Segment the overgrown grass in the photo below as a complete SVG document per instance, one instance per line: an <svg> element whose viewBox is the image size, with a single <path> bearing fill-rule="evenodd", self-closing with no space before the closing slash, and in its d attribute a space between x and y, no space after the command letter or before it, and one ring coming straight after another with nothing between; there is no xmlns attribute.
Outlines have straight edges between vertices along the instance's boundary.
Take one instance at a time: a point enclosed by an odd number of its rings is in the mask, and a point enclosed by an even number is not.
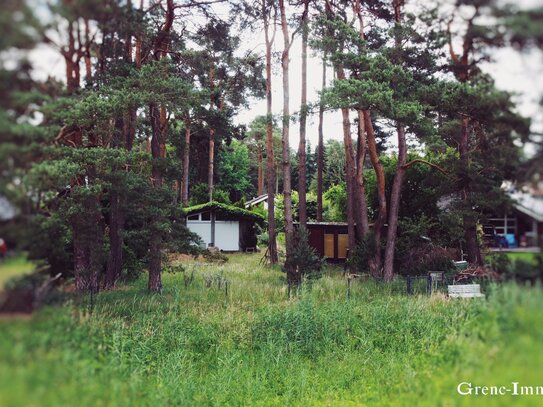
<svg viewBox="0 0 543 407"><path fill-rule="evenodd" d="M0 406L129 405L157 406L188 405L278 405L430 405L541 405L542 396L463 397L456 394L456 386L461 380L483 385L509 385L513 380L526 385L540 385L543 362L543 293L540 287L530 288L511 284L488 287L487 300L453 301L440 296L406 296L403 281L387 285L368 280L352 282L350 300L346 294L346 283L338 269L330 269L323 278L304 287L289 300L283 274L277 270L260 267L258 255L233 255L224 267L199 267L192 284L186 288L181 274L164 275L164 294L146 295L144 279L99 296L91 313L87 297L45 307L30 320L0 321ZM220 275L228 280L228 300L226 304L224 282L207 288L204 279L210 275Z"/></svg>
<svg viewBox="0 0 543 407"><path fill-rule="evenodd" d="M6 259L0 259L0 291L5 287L6 282L15 277L18 277L31 272L35 269L35 265L27 260L25 255L19 255L18 256L5 258Z"/></svg>

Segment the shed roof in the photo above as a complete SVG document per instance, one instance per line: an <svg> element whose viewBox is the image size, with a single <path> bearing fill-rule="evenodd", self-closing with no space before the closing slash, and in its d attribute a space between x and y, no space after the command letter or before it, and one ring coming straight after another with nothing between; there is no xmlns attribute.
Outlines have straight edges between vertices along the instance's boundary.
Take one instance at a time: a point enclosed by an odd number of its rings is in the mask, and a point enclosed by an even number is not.
<svg viewBox="0 0 543 407"><path fill-rule="evenodd" d="M206 203L183 208L183 212L187 215L208 211L214 211L221 214L235 218L239 218L250 219L261 222L265 220L263 216L257 213L241 208L234 206L221 203L214 201Z"/></svg>

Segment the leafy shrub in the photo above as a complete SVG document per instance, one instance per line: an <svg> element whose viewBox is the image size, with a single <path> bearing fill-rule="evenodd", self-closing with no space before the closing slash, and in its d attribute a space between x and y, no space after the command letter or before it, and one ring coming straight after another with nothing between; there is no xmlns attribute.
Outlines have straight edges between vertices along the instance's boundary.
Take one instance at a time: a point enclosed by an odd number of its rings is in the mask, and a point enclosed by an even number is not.
<svg viewBox="0 0 543 407"><path fill-rule="evenodd" d="M170 274L184 273L185 272L185 268L182 264L178 263L173 263L175 264L169 264L163 267L163 271Z"/></svg>
<svg viewBox="0 0 543 407"><path fill-rule="evenodd" d="M421 275L425 274L429 271L441 271L448 272L454 270L454 255L452 249L429 245L424 245L407 251L399 260L399 273L403 275Z"/></svg>
<svg viewBox="0 0 543 407"><path fill-rule="evenodd" d="M368 262L375 255L376 247L375 240L371 232L364 237L363 241L357 244L354 249L352 253L347 261L347 263L351 270L361 272L369 270Z"/></svg>
<svg viewBox="0 0 543 407"><path fill-rule="evenodd" d="M268 246L269 240L269 235L266 228L262 227L257 222L255 225L257 237L257 244L260 246Z"/></svg>
<svg viewBox="0 0 543 407"><path fill-rule="evenodd" d="M539 274L539 272L533 263L522 259L518 259L514 261L512 268L512 274L517 278L522 279L520 280L527 279L532 279L536 278Z"/></svg>
<svg viewBox="0 0 543 407"><path fill-rule="evenodd" d="M332 186L325 192L323 197L329 208L326 218L331 221L337 222L341 222L346 220L347 197L346 187L344 183Z"/></svg>
<svg viewBox="0 0 543 407"><path fill-rule="evenodd" d="M206 203L209 201L209 191L207 183L198 183L191 188L189 205L191 206ZM218 188L215 188L213 192L213 200L217 202L228 204L231 203L228 192L225 191Z"/></svg>
<svg viewBox="0 0 543 407"><path fill-rule="evenodd" d="M400 218L398 236L396 246L396 253L398 257L409 256L409 252L414 249L423 245L426 246L428 241L425 237L430 236L432 231L436 226L435 221L424 215L413 218Z"/></svg>
<svg viewBox="0 0 543 407"><path fill-rule="evenodd" d="M511 261L508 256L504 253L499 253L490 257L489 261L489 265L491 269L498 273L502 275L506 275L511 273L512 269Z"/></svg>
<svg viewBox="0 0 543 407"><path fill-rule="evenodd" d="M294 238L293 253L290 261L292 266L297 268L301 276L312 279L320 277L323 263L324 260L319 256L314 248L309 245L307 228L301 226L295 231Z"/></svg>

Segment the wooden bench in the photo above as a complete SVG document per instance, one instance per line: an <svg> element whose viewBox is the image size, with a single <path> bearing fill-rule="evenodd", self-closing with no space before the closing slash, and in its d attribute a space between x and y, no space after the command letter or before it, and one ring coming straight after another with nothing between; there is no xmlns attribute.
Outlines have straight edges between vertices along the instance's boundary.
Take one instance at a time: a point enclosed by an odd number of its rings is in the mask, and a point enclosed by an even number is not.
<svg viewBox="0 0 543 407"><path fill-rule="evenodd" d="M463 285L448 285L448 296L452 298L483 298L486 296L480 292L480 284L467 284Z"/></svg>

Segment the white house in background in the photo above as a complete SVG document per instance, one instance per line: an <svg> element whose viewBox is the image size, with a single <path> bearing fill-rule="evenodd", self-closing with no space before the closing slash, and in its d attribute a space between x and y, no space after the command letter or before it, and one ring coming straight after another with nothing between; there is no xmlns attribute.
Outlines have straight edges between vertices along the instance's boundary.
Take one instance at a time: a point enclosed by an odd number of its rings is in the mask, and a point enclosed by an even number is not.
<svg viewBox="0 0 543 407"><path fill-rule="evenodd" d="M261 215L242 208L215 202L208 202L208 203L185 208L184 210L187 226L190 231L200 236L203 248L215 247L223 251L245 251L256 250L257 242L255 223L264 223L264 219Z"/></svg>
<svg viewBox="0 0 543 407"><path fill-rule="evenodd" d="M533 192L510 188L506 192L513 202L512 208L509 213L496 215L488 220L488 223L493 226L497 235L506 236L512 236L510 241L514 241L513 246L528 247L537 247L543 242L543 197L535 195Z"/></svg>
<svg viewBox="0 0 543 407"><path fill-rule="evenodd" d="M17 209L5 196L1 195L0 196L0 222L6 222L10 221L14 219L18 213Z"/></svg>
<svg viewBox="0 0 543 407"><path fill-rule="evenodd" d="M263 194L246 202L245 204L245 208L248 209L252 207L256 206L262 203L265 210L269 209L268 208L268 194Z"/></svg>

